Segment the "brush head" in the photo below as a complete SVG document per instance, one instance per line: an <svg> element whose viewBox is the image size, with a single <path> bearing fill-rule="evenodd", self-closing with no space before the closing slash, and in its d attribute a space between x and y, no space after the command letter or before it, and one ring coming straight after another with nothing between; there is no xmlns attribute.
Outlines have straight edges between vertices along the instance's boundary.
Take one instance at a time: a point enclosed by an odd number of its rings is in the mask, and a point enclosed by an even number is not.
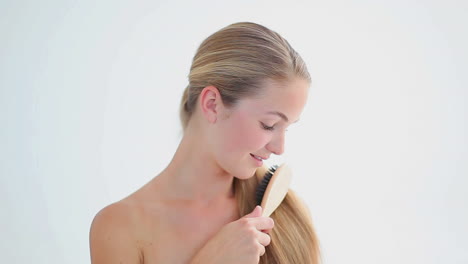
<svg viewBox="0 0 468 264"><path fill-rule="evenodd" d="M265 192L272 177L278 167L278 165L273 165L263 173L264 175L257 187L256 192L256 196L255 194L256 200L256 205L261 205Z"/></svg>
<svg viewBox="0 0 468 264"><path fill-rule="evenodd" d="M285 163L280 166L275 165L269 168L263 167L258 168L256 174L257 178L260 182L256 190L256 200L257 204L261 206L263 210L262 216L270 216L273 211L280 205L286 195L288 191L292 176L291 170Z"/></svg>

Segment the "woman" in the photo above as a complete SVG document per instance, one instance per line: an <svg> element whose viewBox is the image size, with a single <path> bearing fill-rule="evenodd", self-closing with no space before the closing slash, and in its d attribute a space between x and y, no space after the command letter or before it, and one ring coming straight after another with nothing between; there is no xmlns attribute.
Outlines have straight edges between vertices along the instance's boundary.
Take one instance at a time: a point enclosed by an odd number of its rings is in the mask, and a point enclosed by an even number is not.
<svg viewBox="0 0 468 264"><path fill-rule="evenodd" d="M225 264L236 263L319 263L319 251L318 242L307 209L291 190L271 217L260 217L262 208L255 205L254 193L258 183L254 173L271 154L281 155L284 150L284 137L286 128L298 120L306 102L310 79L306 66L300 57L280 35L258 24L245 22L233 24L222 29L207 38L200 46L194 56L189 76L189 83L182 97L180 114L184 135L171 162L163 171L140 189L127 197L102 209L94 218L90 232L91 263L221 263Z"/></svg>

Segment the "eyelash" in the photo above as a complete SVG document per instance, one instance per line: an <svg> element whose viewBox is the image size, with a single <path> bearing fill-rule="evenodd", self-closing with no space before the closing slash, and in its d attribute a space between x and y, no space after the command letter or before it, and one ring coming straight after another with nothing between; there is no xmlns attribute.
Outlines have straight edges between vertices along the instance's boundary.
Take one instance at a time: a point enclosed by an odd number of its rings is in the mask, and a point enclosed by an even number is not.
<svg viewBox="0 0 468 264"><path fill-rule="evenodd" d="M274 126L270 127L261 122L263 129L268 131L272 131L276 128ZM288 130L289 129L284 130L287 132Z"/></svg>
<svg viewBox="0 0 468 264"><path fill-rule="evenodd" d="M269 131L273 131L274 130L274 126L270 127L266 125L263 123L261 123L263 127L263 129Z"/></svg>

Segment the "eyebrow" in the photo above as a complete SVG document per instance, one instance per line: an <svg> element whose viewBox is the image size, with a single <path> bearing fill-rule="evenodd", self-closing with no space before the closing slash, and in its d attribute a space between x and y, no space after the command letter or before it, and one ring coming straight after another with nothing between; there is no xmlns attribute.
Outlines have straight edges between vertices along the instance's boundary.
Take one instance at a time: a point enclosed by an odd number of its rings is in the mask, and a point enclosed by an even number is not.
<svg viewBox="0 0 468 264"><path fill-rule="evenodd" d="M269 114L277 115L287 122L289 121L288 117L284 114L282 112L276 111L270 111L266 113ZM294 122L292 123L295 123L299 121L299 119Z"/></svg>

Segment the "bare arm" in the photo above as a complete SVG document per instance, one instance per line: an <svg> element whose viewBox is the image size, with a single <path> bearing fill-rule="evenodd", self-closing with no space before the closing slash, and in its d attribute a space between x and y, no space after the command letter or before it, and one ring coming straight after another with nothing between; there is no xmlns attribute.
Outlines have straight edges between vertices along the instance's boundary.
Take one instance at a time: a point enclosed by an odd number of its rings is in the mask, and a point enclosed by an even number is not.
<svg viewBox="0 0 468 264"><path fill-rule="evenodd" d="M104 208L96 214L91 225L89 237L91 261L92 264L108 264L112 263L133 264L143 264L143 255L136 243L135 232L132 232L135 223L134 218L127 205L115 203Z"/></svg>

